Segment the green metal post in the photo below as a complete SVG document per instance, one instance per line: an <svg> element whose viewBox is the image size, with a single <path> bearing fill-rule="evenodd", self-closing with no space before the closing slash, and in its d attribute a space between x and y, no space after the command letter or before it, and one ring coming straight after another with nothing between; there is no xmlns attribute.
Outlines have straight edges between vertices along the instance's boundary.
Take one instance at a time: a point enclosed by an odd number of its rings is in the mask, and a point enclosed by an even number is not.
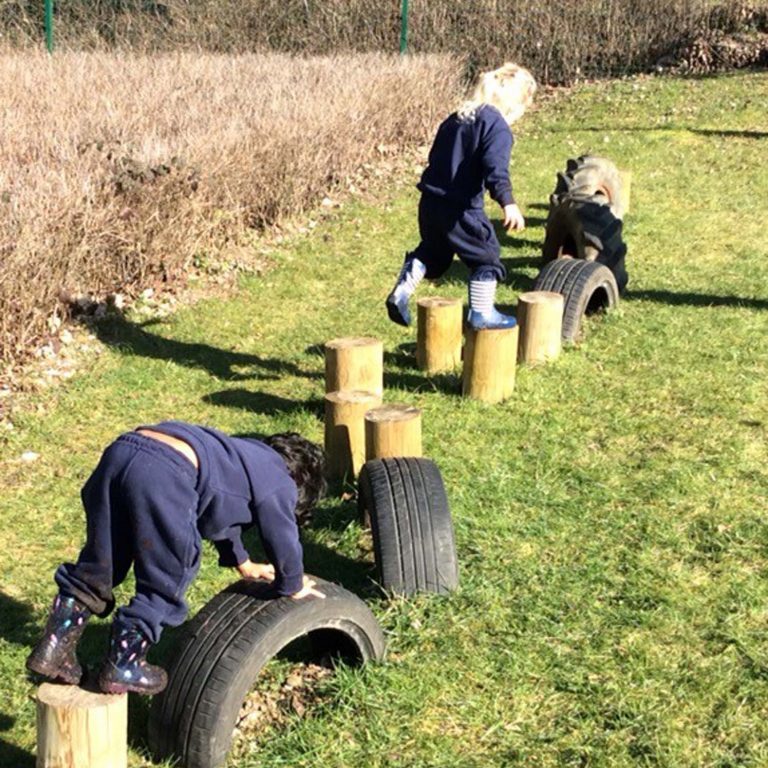
<svg viewBox="0 0 768 768"><path fill-rule="evenodd" d="M45 16L45 26L46 46L49 53L53 53L53 0L45 0L45 8L44 12Z"/></svg>
<svg viewBox="0 0 768 768"><path fill-rule="evenodd" d="M408 23L408 4L409 0L402 0L401 19L400 53L401 55L406 53L407 49Z"/></svg>

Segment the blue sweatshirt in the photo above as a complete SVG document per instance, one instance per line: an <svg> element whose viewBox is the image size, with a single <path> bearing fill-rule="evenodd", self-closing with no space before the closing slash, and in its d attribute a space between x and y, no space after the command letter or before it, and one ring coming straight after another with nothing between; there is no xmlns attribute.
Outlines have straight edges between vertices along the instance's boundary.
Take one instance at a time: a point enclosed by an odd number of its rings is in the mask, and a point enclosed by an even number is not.
<svg viewBox="0 0 768 768"><path fill-rule="evenodd" d="M511 130L499 111L490 105L482 105L477 111L474 120L461 120L454 112L439 127L428 158L428 164L417 187L420 191L452 201L461 209L482 209L484 188L488 190L492 198L503 207L514 202L509 174L510 155L514 139Z"/></svg>
<svg viewBox="0 0 768 768"><path fill-rule="evenodd" d="M253 525L257 526L267 557L275 568L276 577L273 585L276 592L282 595L292 594L302 589L303 555L295 513L298 494L296 485L280 455L266 444L254 439L232 437L214 429L172 420L144 427L186 441L198 456L199 466L196 488L199 498L196 526L202 537L213 542L219 554L219 565L233 567L250 559L240 534Z"/></svg>

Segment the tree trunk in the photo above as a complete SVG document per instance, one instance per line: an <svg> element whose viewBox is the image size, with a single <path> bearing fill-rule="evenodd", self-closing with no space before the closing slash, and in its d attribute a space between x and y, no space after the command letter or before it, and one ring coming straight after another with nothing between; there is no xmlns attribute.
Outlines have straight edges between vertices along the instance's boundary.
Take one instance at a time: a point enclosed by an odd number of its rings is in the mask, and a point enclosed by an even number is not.
<svg viewBox="0 0 768 768"><path fill-rule="evenodd" d="M325 347L326 392L347 391L367 391L383 395L383 343L376 338L361 337L359 338L341 338L328 341Z"/></svg>
<svg viewBox="0 0 768 768"><path fill-rule="evenodd" d="M418 300L417 363L420 368L430 374L453 370L459 366L461 357L462 327L462 303L459 299L454 300L435 297Z"/></svg>
<svg viewBox="0 0 768 768"><path fill-rule="evenodd" d="M381 397L378 393L358 390L330 392L325 395L325 447L327 458L329 476L335 480L354 480L365 461L365 413L381 403Z"/></svg>
<svg viewBox="0 0 768 768"><path fill-rule="evenodd" d="M45 683L37 690L37 768L127 768L127 695L108 695L86 691L77 686Z"/></svg>
<svg viewBox="0 0 768 768"><path fill-rule="evenodd" d="M368 411L365 416L366 461L373 459L405 457L422 457L421 409L405 405L384 405Z"/></svg>
<svg viewBox="0 0 768 768"><path fill-rule="evenodd" d="M564 298L560 293L547 291L531 291L519 295L516 315L520 328L518 358L520 363L535 364L554 359L560 355Z"/></svg>
<svg viewBox="0 0 768 768"><path fill-rule="evenodd" d="M490 403L498 403L510 397L514 389L517 357L518 333L518 326L505 329L488 329L476 331L468 328L464 353L463 385L462 389L464 396Z"/></svg>

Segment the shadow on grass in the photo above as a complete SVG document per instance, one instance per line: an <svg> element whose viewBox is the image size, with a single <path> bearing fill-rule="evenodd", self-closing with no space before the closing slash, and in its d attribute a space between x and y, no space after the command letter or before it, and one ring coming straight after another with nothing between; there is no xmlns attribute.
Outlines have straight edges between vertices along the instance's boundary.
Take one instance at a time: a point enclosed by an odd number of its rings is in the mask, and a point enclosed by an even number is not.
<svg viewBox="0 0 768 768"><path fill-rule="evenodd" d="M42 630L42 626L35 625L35 613L31 607L0 591L0 637L12 644L30 647L36 643Z"/></svg>
<svg viewBox="0 0 768 768"><path fill-rule="evenodd" d="M9 768L34 768L36 764L35 755L7 742L1 735L0 738L0 766L6 766ZM10 730L16 719L4 713L0 713L0 732Z"/></svg>
<svg viewBox="0 0 768 768"><path fill-rule="evenodd" d="M319 418L323 418L324 402L320 399L311 399L300 401L292 400L267 393L242 389L231 389L207 394L202 398L203 402L247 411L265 415L274 415L291 413L299 411L307 411Z"/></svg>
<svg viewBox="0 0 768 768"><path fill-rule="evenodd" d="M699 128L673 124L661 126L627 126L623 127L607 126L586 126L577 128L567 128L568 132L576 130L580 132L605 133L636 133L673 132L685 132L705 136L714 136L726 138L763 139L768 138L768 132L751 130L731 129L715 129ZM565 128L555 128L550 129L553 133L566 132Z"/></svg>
<svg viewBox="0 0 768 768"><path fill-rule="evenodd" d="M408 342L399 345L394 352L385 351L383 357L384 365L406 370L413 370L417 368L416 355L416 342Z"/></svg>
<svg viewBox="0 0 768 768"><path fill-rule="evenodd" d="M729 307L746 308L762 310L768 310L768 300L730 296L720 296L708 294L684 293L679 293L663 290L633 290L627 292L625 299L629 301L637 300L650 301L674 305L685 305L701 307Z"/></svg>
<svg viewBox="0 0 768 768"><path fill-rule="evenodd" d="M122 313L116 312L93 324L94 332L102 342L118 349L123 353L155 359L172 361L180 365L204 370L217 378L232 381L276 379L286 375L308 378L318 378L322 375L316 371L308 371L292 363L278 359L222 349L202 343L190 343L167 338L148 331L151 326L162 325L163 321L155 319L142 323L131 322ZM244 371L235 368L249 369Z"/></svg>
<svg viewBox="0 0 768 768"><path fill-rule="evenodd" d="M427 391L454 394L460 390L460 378L452 374L439 374L430 376L418 369L416 359L416 343L405 343L398 346L395 352L384 352L384 363L386 367L394 367L396 371L384 370L384 383L385 389L394 388L417 392Z"/></svg>
<svg viewBox="0 0 768 768"><path fill-rule="evenodd" d="M35 756L31 753L7 742L1 735L0 737L0 766L6 766L9 768L35 768L36 763ZM9 731L16 721L14 717L5 713L0 713L0 732Z"/></svg>

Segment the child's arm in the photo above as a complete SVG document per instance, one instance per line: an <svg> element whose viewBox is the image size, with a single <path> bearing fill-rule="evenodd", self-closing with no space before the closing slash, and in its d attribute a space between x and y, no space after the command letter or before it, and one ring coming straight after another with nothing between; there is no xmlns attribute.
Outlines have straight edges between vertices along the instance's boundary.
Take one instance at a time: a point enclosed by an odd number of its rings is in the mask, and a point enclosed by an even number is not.
<svg viewBox="0 0 768 768"><path fill-rule="evenodd" d="M303 571L303 552L299 538L299 531L295 513L297 495L294 488L292 492L280 491L265 499L260 500L255 510L254 519L258 529L267 558L274 568L275 575L273 584L276 594L285 596L296 595L305 588L305 579Z"/></svg>
<svg viewBox="0 0 768 768"><path fill-rule="evenodd" d="M482 145L482 161L485 185L493 199L502 207L504 215L503 226L508 230L522 231L525 226L525 221L521 211L514 200L509 172L509 168L513 138L511 131L505 123L498 121L493 123Z"/></svg>
<svg viewBox="0 0 768 768"><path fill-rule="evenodd" d="M506 230L522 231L525 227L525 221L521 211L517 205L513 203L503 207L504 216L503 225Z"/></svg>

